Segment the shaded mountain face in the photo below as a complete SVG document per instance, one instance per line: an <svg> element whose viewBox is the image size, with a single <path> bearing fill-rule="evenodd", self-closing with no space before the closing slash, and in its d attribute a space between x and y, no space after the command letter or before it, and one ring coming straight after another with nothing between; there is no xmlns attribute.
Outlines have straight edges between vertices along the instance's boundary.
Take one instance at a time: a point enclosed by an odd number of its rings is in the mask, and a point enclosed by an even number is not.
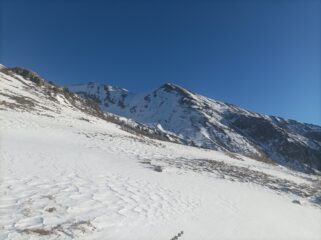
<svg viewBox="0 0 321 240"><path fill-rule="evenodd" d="M174 84L167 83L155 90L144 94L133 94L125 89L94 83L70 86L70 90L87 99L91 99L97 102L103 111L114 113L157 128L165 132L175 134L178 138L183 139L189 144L200 147L236 153L251 157L261 161L275 162L300 171L311 172L316 170L321 171L321 127L315 125L302 123L295 121L251 112L233 105L217 101L194 93Z"/></svg>

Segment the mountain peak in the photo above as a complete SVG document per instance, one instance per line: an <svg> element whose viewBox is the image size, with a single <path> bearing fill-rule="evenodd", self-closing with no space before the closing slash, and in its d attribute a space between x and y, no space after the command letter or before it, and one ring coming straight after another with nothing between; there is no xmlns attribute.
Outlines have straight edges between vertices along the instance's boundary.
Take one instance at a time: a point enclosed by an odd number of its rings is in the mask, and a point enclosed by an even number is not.
<svg viewBox="0 0 321 240"><path fill-rule="evenodd" d="M174 88L181 87L173 83L168 82L163 84L162 84L160 88Z"/></svg>
<svg viewBox="0 0 321 240"><path fill-rule="evenodd" d="M170 91L171 90L179 90L177 89L184 90L182 89L186 90L184 88L176 84L172 83L166 83L162 84L159 88L165 89Z"/></svg>
<svg viewBox="0 0 321 240"><path fill-rule="evenodd" d="M119 87L115 86L117 87L111 85L105 84L104 87L105 89L111 92L118 92L127 93L128 91L127 89Z"/></svg>
<svg viewBox="0 0 321 240"><path fill-rule="evenodd" d="M192 94L193 93L188 90L176 84L172 83L166 83L162 85L158 88L164 90L166 92L175 92L185 97L191 97Z"/></svg>
<svg viewBox="0 0 321 240"><path fill-rule="evenodd" d="M103 89L106 91L113 92L121 92L125 93L129 91L128 90L124 88L119 87L110 85L105 83L92 82L88 82L88 83L79 84L75 84L68 86L71 89L83 89L84 91L90 89L92 90Z"/></svg>

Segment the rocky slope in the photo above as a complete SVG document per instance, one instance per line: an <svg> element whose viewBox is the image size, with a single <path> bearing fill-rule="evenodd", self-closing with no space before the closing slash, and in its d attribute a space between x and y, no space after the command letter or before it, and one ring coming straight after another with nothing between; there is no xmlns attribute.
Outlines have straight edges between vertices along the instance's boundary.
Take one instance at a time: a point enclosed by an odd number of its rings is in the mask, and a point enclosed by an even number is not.
<svg viewBox="0 0 321 240"><path fill-rule="evenodd" d="M185 139L185 143L205 148L241 154L261 161L274 162L303 172L317 172L321 170L321 126L303 123L278 117L264 115L248 111L233 105L217 101L192 92L174 84L167 83L157 89L144 94L134 94L125 89L93 83L89 84L69 86L70 90L87 99L91 99L98 103L103 111L114 113L157 128L163 132L175 134L179 139Z"/></svg>
<svg viewBox="0 0 321 240"><path fill-rule="evenodd" d="M22 112L34 112L40 115L54 117L58 114L76 114L79 119L87 121L86 115L93 116L116 124L122 129L128 132L147 137L161 140L180 143L184 142L184 140L177 137L176 135L162 131L155 127L147 126L129 119L117 116L111 113L103 112L95 101L90 98L81 98L76 94L71 92L66 88L57 85L44 79L36 73L30 70L18 67L10 68L0 65L0 110L4 110L6 111L10 109Z"/></svg>

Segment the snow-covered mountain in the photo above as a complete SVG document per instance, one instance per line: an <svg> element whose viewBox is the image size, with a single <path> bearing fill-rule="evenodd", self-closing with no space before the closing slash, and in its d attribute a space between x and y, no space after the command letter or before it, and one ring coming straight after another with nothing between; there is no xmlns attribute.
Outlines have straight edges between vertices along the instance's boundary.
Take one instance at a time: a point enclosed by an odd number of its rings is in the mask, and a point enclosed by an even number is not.
<svg viewBox="0 0 321 240"><path fill-rule="evenodd" d="M102 112L96 102L89 98L82 98L71 92L66 88L57 85L42 78L36 72L22 68L7 68L2 65L1 72L12 78L13 77L24 88L17 94L12 94L11 90L7 89L4 93L0 93L6 100L2 102L2 108L4 109L9 108L27 111L35 111L39 114L47 114L51 112L60 113L67 108L75 110L118 124L123 130L150 137L151 138L173 142L184 143L184 140L179 138L173 134L161 130L155 127L143 125L130 119L123 118L107 112ZM27 83L23 82L27 78Z"/></svg>
<svg viewBox="0 0 321 240"><path fill-rule="evenodd" d="M32 71L20 68L9 69L2 66L0 75L0 239L7 240L36 239L60 240L73 239L119 239L123 240L204 239L304 239L315 240L320 239L321 203L321 176L303 173L280 166L254 160L245 156L178 144L182 139L168 133L160 125L156 128L146 126L131 120L102 112L95 102L81 98L65 89L45 80Z"/></svg>
<svg viewBox="0 0 321 240"><path fill-rule="evenodd" d="M288 120L278 117L264 115L248 111L233 105L211 99L192 92L174 84L168 83L163 85L157 89L144 94L133 94L125 89L94 83L89 83L82 85L74 85L69 87L70 90L87 99L93 99L99 104L102 110L126 117L151 126L155 126L163 131L170 132L185 140L189 144L205 148L237 153L263 161L275 162L302 171L308 171L321 170L321 127L315 125L302 123L292 120Z"/></svg>

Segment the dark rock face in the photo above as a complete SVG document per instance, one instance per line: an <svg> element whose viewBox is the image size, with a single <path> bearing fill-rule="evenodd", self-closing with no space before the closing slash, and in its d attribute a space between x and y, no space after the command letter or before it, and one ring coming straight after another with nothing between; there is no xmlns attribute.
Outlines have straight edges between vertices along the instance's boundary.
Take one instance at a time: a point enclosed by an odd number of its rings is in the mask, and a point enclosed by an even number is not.
<svg viewBox="0 0 321 240"><path fill-rule="evenodd" d="M285 137L283 132L279 129L274 128L273 124L269 121L268 120L257 117L252 117L240 115L235 121L231 122L232 127L234 126L236 130L239 130L245 132L249 135L256 141L260 142L261 141L268 141L272 139L276 136Z"/></svg>
<svg viewBox="0 0 321 240"><path fill-rule="evenodd" d="M286 161L286 165L294 164L301 167L304 171L308 172L314 169L321 170L321 152L320 141L318 138L320 132L309 128L309 124L303 124L295 121L291 121L292 125L296 126L297 130L304 130L303 136L307 137L308 140L307 145L299 141L291 139L291 134L297 134L301 133L289 129L289 126L282 121L279 125L277 122L269 121L263 118L246 116L241 116L230 122L230 126L236 131L245 135L257 144L269 157L273 159L273 155L282 156ZM314 128L318 128L315 125ZM308 137L312 135L312 138Z"/></svg>
<svg viewBox="0 0 321 240"><path fill-rule="evenodd" d="M10 68L9 70L15 73L24 77L24 78L29 80L37 84L41 84L41 83L45 82L38 74L30 70L24 68L18 67L13 67L15 68Z"/></svg>

